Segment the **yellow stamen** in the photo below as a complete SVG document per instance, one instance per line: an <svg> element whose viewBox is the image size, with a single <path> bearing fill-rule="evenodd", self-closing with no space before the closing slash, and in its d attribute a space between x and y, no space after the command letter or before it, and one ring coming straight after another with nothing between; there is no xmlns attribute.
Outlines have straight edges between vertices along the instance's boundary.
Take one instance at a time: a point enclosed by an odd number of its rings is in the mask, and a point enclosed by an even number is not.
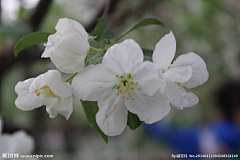
<svg viewBox="0 0 240 160"><path fill-rule="evenodd" d="M129 76L131 76L130 72L128 75Z"/></svg>
<svg viewBox="0 0 240 160"><path fill-rule="evenodd" d="M130 84L134 82L130 81L129 81Z"/></svg>
<svg viewBox="0 0 240 160"><path fill-rule="evenodd" d="M129 100L129 98L125 98L128 100Z"/></svg>
<svg viewBox="0 0 240 160"><path fill-rule="evenodd" d="M121 81L124 82L123 78Z"/></svg>
<svg viewBox="0 0 240 160"><path fill-rule="evenodd" d="M187 84L187 82L183 83L186 84Z"/></svg>
<svg viewBox="0 0 240 160"><path fill-rule="evenodd" d="M137 90L140 90L140 88L137 88Z"/></svg>
<svg viewBox="0 0 240 160"><path fill-rule="evenodd" d="M45 88L49 88L48 85L45 84L44 86Z"/></svg>
<svg viewBox="0 0 240 160"><path fill-rule="evenodd" d="M135 83L138 84L138 82Z"/></svg>
<svg viewBox="0 0 240 160"><path fill-rule="evenodd" d="M123 99L125 99L125 96L123 96Z"/></svg>
<svg viewBox="0 0 240 160"><path fill-rule="evenodd" d="M115 76L118 77L118 74Z"/></svg>
<svg viewBox="0 0 240 160"><path fill-rule="evenodd" d="M123 90L119 89L119 92L122 93L122 91Z"/></svg>
<svg viewBox="0 0 240 160"><path fill-rule="evenodd" d="M176 83L178 86L178 83L177 82L173 82Z"/></svg>
<svg viewBox="0 0 240 160"><path fill-rule="evenodd" d="M131 86L130 89L135 90L134 86Z"/></svg>
<svg viewBox="0 0 240 160"><path fill-rule="evenodd" d="M119 93L118 91L118 95L119 97Z"/></svg>
<svg viewBox="0 0 240 160"><path fill-rule="evenodd" d="M127 93L130 95L130 92Z"/></svg>
<svg viewBox="0 0 240 160"><path fill-rule="evenodd" d="M36 93L37 96L41 95L39 94L41 93Z"/></svg>
<svg viewBox="0 0 240 160"><path fill-rule="evenodd" d="M133 79L132 77L131 80Z"/></svg>
<svg viewBox="0 0 240 160"><path fill-rule="evenodd" d="M134 98L131 99L134 100Z"/></svg>
<svg viewBox="0 0 240 160"><path fill-rule="evenodd" d="M181 85L179 82L176 84Z"/></svg>
<svg viewBox="0 0 240 160"><path fill-rule="evenodd" d="M123 88L125 91L127 87L125 86L123 86Z"/></svg>

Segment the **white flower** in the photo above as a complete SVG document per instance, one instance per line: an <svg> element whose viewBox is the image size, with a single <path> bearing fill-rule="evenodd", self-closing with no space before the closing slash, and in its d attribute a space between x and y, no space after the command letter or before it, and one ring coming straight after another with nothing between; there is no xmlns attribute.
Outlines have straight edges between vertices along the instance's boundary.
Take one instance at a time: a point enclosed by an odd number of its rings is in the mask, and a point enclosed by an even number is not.
<svg viewBox="0 0 240 160"><path fill-rule="evenodd" d="M42 74L35 78L31 78L26 80L22 82L20 81L15 87L15 91L18 95L18 97L15 102L15 105L20 109L25 111L34 109L39 107L43 105L46 105L46 109L50 116L52 118L56 117L58 113L64 116L65 116L67 120L70 116L73 110L72 101L73 100L72 95L73 92L71 87L70 84L62 81L60 72L56 70L49 70L49 71L43 74Z"/></svg>
<svg viewBox="0 0 240 160"><path fill-rule="evenodd" d="M34 141L32 137L28 135L27 135L25 131L17 131L12 134L2 134L0 129L0 154L2 157L3 153L12 153L27 154L31 154L33 151L35 144L34 146ZM0 120L0 128L1 128L2 123L0 118Z"/></svg>
<svg viewBox="0 0 240 160"><path fill-rule="evenodd" d="M172 32L164 36L157 44L155 49L153 53L153 62L159 66L163 70L166 81L166 88L165 93L169 96L171 104L175 107L179 109L183 109L185 107L190 107L196 105L199 101L198 97L194 94L190 92L187 93L183 86L189 88L193 88L203 84L208 80L209 74L206 68L206 65L203 59L198 55L192 52L185 54L181 55L171 64L172 61L175 55L176 47L176 41L174 36Z"/></svg>
<svg viewBox="0 0 240 160"><path fill-rule="evenodd" d="M133 113L138 115L141 121L145 121L147 123L153 123L160 120L169 113L170 109L168 96L159 93L164 91L165 85L164 77L160 68L156 65L150 62L143 62L143 53L139 45L135 41L128 39L123 42L115 45L108 49L103 59L102 64L88 66L76 75L73 80L72 85L74 89L74 94L81 99L91 101L98 101L99 112L95 115L97 123L101 129L106 135L113 136L121 134L126 127L127 121L128 110Z"/></svg>
<svg viewBox="0 0 240 160"><path fill-rule="evenodd" d="M57 32L56 33L49 36L47 44L45 44L46 48L41 57L46 58L50 57L51 60L56 67L61 71L65 73L74 73L78 72L85 67L85 59L89 50L90 46L88 42L88 35L83 26L79 23L73 20L65 18L61 18L58 22L55 28L56 28Z"/></svg>

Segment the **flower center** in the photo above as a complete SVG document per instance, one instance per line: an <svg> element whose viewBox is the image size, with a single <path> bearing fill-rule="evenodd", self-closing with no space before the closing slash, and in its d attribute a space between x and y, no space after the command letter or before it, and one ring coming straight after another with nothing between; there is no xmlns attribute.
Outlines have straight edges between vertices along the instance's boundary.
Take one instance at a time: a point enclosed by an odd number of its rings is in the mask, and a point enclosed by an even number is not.
<svg viewBox="0 0 240 160"><path fill-rule="evenodd" d="M39 96L41 93L45 98L48 97L57 97L51 90L48 86L49 85L44 85L42 88L38 89L37 89L33 92L37 95L35 96Z"/></svg>
<svg viewBox="0 0 240 160"><path fill-rule="evenodd" d="M130 99L134 100L133 96L131 92L131 91L136 89L139 90L141 89L137 87L138 82L135 82L132 77L130 73L129 74L121 76L116 75L117 78L119 78L119 84L116 86L114 88L119 90L118 95L119 96L120 94L123 95L123 99L127 98L125 99L129 100L128 96L129 94L132 98Z"/></svg>

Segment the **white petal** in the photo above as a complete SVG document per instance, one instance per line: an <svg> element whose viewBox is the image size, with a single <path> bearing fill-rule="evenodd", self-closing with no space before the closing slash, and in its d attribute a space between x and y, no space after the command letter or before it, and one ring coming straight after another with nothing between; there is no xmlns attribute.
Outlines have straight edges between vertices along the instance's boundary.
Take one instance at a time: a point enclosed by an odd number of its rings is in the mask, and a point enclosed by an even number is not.
<svg viewBox="0 0 240 160"><path fill-rule="evenodd" d="M177 82L184 83L188 81L192 76L192 67L189 65L185 67L176 67L168 69L165 73L164 71L164 74L165 78L171 80L173 82Z"/></svg>
<svg viewBox="0 0 240 160"><path fill-rule="evenodd" d="M66 98L71 96L73 93L73 92L72 88L70 84L62 81L61 74L58 70L47 70L49 71L45 73L44 76L45 81L48 86L54 94L60 97Z"/></svg>
<svg viewBox="0 0 240 160"><path fill-rule="evenodd" d="M170 104L172 105L176 108L181 110L186 107L190 107L196 105L198 102L199 101L197 96L192 93L191 92L187 93L184 88L179 86L173 82L167 79L166 80L166 87L165 92L170 99Z"/></svg>
<svg viewBox="0 0 240 160"><path fill-rule="evenodd" d="M170 67L171 68L177 67L181 67L191 65L192 69L192 76L188 81L186 85L187 88L193 88L198 86L201 85L206 82L209 76L209 74L206 68L206 65L203 59L198 55L192 52L189 53L185 54L184 54L178 57L173 63Z"/></svg>
<svg viewBox="0 0 240 160"><path fill-rule="evenodd" d="M143 91L139 90L137 91L132 91L132 97L128 96L128 99L130 100L125 99L125 103L129 111L135 114L137 114L141 121L143 121L148 124L150 124L158 121L165 117L170 111L169 99L168 98L166 95L160 93L160 91L157 91L153 96L149 96L144 93ZM134 100L131 99L134 98Z"/></svg>
<svg viewBox="0 0 240 160"><path fill-rule="evenodd" d="M190 92L187 93L185 89L182 88L181 91L182 91L183 99L183 101L184 99L183 104L184 109L186 107L190 107L194 106L199 102L199 98L194 94Z"/></svg>
<svg viewBox="0 0 240 160"><path fill-rule="evenodd" d="M50 55L51 60L58 69L63 72L68 73L74 73L78 72L84 67L85 63L84 61L86 57L90 47L88 41L85 41L81 36L74 34L73 34L65 36L63 39L62 38L58 44L54 46L55 48L54 52L51 52Z"/></svg>
<svg viewBox="0 0 240 160"><path fill-rule="evenodd" d="M162 38L160 40L157 44L153 53L153 54L152 58L154 63L161 67L163 71L167 70L171 63L175 55L176 49L176 41L173 33L171 32L168 34L167 34Z"/></svg>
<svg viewBox="0 0 240 160"><path fill-rule="evenodd" d="M30 86L35 79L33 77L22 82L18 82L16 86L15 87L15 91L18 95L18 96L15 102L16 107L20 109L25 111L34 109L42 106L43 105L41 101L41 95L39 96L35 96L37 95L32 92L30 94L29 90Z"/></svg>
<svg viewBox="0 0 240 160"><path fill-rule="evenodd" d="M46 58L50 57L50 53L55 51L55 49L54 45L57 44L58 44L59 40L63 38L58 34L60 33L56 33L48 36L48 40L46 44L44 44L45 48L45 49L42 55L41 54L41 58Z"/></svg>
<svg viewBox="0 0 240 160"><path fill-rule="evenodd" d="M121 76L124 74L124 71L121 65L120 63L119 65L119 61L118 61L114 58L105 58L103 65L105 70L106 68L106 71L110 74L114 76L118 75Z"/></svg>
<svg viewBox="0 0 240 160"><path fill-rule="evenodd" d="M126 127L127 123L127 119L128 111L124 103L122 96L119 96L117 95L118 91L117 89L109 89L102 95L98 102L99 110L97 114L96 115L96 121L101 130L107 135L110 136L120 135L123 132Z"/></svg>
<svg viewBox="0 0 240 160"><path fill-rule="evenodd" d="M44 74L41 74L35 78L30 85L29 90L30 93L34 93L35 91L36 90L42 88L46 83L44 78Z"/></svg>
<svg viewBox="0 0 240 160"><path fill-rule="evenodd" d="M134 40L130 39L127 39L122 42L117 44L115 44L107 50L103 59L103 61L102 63L106 69L109 68L113 67L105 64L105 59L110 58L115 58L115 59L121 66L121 67L126 74L131 72L130 71L130 70L133 65L138 62L142 62L144 56L141 48Z"/></svg>
<svg viewBox="0 0 240 160"><path fill-rule="evenodd" d="M63 18L59 19L59 20L55 28L56 28L57 32L61 33L59 34L64 34L66 32L70 33L76 31L82 35L84 39L88 40L86 39L88 39L88 35L85 29L79 22L66 18Z"/></svg>
<svg viewBox="0 0 240 160"><path fill-rule="evenodd" d="M73 111L72 101L73 101L72 95L71 97L65 98L59 98L57 102L58 103L56 103L51 107L50 112L52 113L55 111L56 112L62 115L68 120ZM51 114L53 115L55 114L53 114Z"/></svg>
<svg viewBox="0 0 240 160"><path fill-rule="evenodd" d="M13 144L11 145L12 151L12 152L16 153L16 152L20 154L31 154L33 152L34 148L35 144L34 146L34 141L32 137L28 135L27 135L25 131L16 131L18 132L14 132L11 136Z"/></svg>
<svg viewBox="0 0 240 160"><path fill-rule="evenodd" d="M57 97L47 97L42 99L42 103L48 107L50 107L50 108L57 102L59 98Z"/></svg>
<svg viewBox="0 0 240 160"><path fill-rule="evenodd" d="M147 95L152 96L158 89L162 89L162 93L164 91L165 87L165 80L161 70L158 66L153 63L147 61L145 62L140 62L135 65L132 69L131 74L134 81L136 80L138 83L138 87L142 89Z"/></svg>
<svg viewBox="0 0 240 160"><path fill-rule="evenodd" d="M83 100L93 101L97 101L105 91L114 87L118 83L118 79L117 77L110 74L104 69L102 64L97 64L99 65L90 65L85 68L74 77L72 82L72 86L74 90L74 95Z"/></svg>

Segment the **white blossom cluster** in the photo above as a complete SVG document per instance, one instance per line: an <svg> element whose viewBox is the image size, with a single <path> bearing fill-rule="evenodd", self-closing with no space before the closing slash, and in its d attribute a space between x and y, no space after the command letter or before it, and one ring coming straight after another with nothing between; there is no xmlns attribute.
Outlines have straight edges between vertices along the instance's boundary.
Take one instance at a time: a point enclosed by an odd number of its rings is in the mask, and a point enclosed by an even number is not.
<svg viewBox="0 0 240 160"><path fill-rule="evenodd" d="M172 32L166 35L157 43L152 56L152 62L148 61L144 61L144 55L140 46L133 39L127 39L120 43L117 43L108 48L102 60L102 63L97 65L91 64L86 67L85 60L90 49L89 38L88 34L80 23L66 18L61 18L56 25L56 33L49 36L42 58L49 57L58 70L50 70L45 73L40 75L35 78L31 78L17 84L15 90L18 96L15 102L16 106L22 110L31 110L45 105L47 111L51 118L56 117L58 113L64 116L68 119L73 112L72 99L73 94L80 99L84 101L97 101L99 110L96 116L96 121L103 133L109 136L113 136L121 134L124 130L127 124L128 112L134 113L139 117L140 121L150 124L158 121L165 117L170 111L170 104L179 109L196 105L199 100L197 96L191 92L187 92L184 88L194 88L206 82L209 76L204 60L198 55L192 52L180 56L173 62L176 49L176 41ZM78 73L73 77L72 84L62 81L60 71L68 74Z"/></svg>

